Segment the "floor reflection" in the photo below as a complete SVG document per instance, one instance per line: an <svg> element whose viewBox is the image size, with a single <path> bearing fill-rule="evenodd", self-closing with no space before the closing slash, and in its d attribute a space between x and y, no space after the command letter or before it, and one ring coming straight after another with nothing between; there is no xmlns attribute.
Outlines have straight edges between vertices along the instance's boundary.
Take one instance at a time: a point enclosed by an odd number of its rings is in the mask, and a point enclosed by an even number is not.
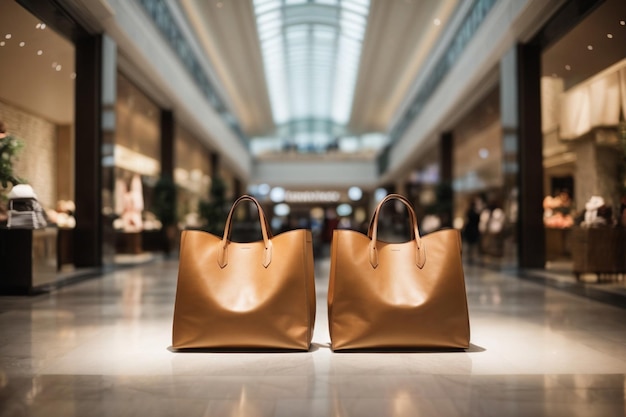
<svg viewBox="0 0 626 417"><path fill-rule="evenodd" d="M473 266L466 270L472 348L458 352L332 353L327 322L326 295L329 264L326 259L316 264L318 305L313 345L309 352L269 353L182 353L169 350L177 267L176 261L165 261L117 271L99 279L70 286L50 294L29 298L0 297L0 417L17 416L262 416L361 417L378 416L498 416L626 416L626 321L622 310L494 271Z"/></svg>

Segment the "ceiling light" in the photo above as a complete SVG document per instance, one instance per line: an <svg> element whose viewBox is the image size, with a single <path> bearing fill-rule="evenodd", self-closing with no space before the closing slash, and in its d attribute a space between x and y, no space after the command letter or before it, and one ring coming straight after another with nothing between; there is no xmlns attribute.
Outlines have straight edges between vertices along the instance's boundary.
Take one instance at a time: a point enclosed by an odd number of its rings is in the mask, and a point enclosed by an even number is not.
<svg viewBox="0 0 626 417"><path fill-rule="evenodd" d="M266 196L270 191L270 185L266 184L260 184L258 188L259 194L262 196Z"/></svg>
<svg viewBox="0 0 626 417"><path fill-rule="evenodd" d="M352 206L346 203L344 203L337 206L336 211L339 216L348 216L353 213L351 212L353 211Z"/></svg>
<svg viewBox="0 0 626 417"><path fill-rule="evenodd" d="M339 125L345 125L349 119L362 43L365 31L370 0L320 0L326 10L319 10L311 5L318 0L253 0L258 34L261 41L263 60L274 121L278 126L299 119L312 119L329 120ZM314 134L303 127L304 132L299 136L302 144L311 141L319 143L327 141L326 136L330 136L331 132L318 132ZM290 15L302 6L302 18L295 19L292 25ZM317 24L319 19L328 20L326 25Z"/></svg>
<svg viewBox="0 0 626 417"><path fill-rule="evenodd" d="M43 30L46 28L46 24L45 23L41 23L40 29Z"/></svg>
<svg viewBox="0 0 626 417"><path fill-rule="evenodd" d="M591 45L587 45L587 49L590 51L593 50L593 46Z"/></svg>
<svg viewBox="0 0 626 417"><path fill-rule="evenodd" d="M613 38L613 34L609 33L607 34L607 38L612 39Z"/></svg>
<svg viewBox="0 0 626 417"><path fill-rule="evenodd" d="M439 26L441 24L441 20L439 18L435 18L437 19L434 19L433 23L435 24L433 25Z"/></svg>
<svg viewBox="0 0 626 417"><path fill-rule="evenodd" d="M38 54L39 56L43 54L43 51L42 50L38 50L37 52L37 56Z"/></svg>
<svg viewBox="0 0 626 417"><path fill-rule="evenodd" d="M569 65L565 65L565 69L568 71L572 70L571 69L571 66Z"/></svg>
<svg viewBox="0 0 626 417"><path fill-rule="evenodd" d="M286 192L284 188L280 187L274 187L270 192L270 200L276 203L279 203L284 201Z"/></svg>
<svg viewBox="0 0 626 417"><path fill-rule="evenodd" d="M359 201L362 197L363 193L362 190L358 187L354 186L349 188L348 193L349 198L353 201Z"/></svg>
<svg viewBox="0 0 626 417"><path fill-rule="evenodd" d="M73 72L70 74L70 78L72 79L75 79L76 78L76 74L77 73Z"/></svg>
<svg viewBox="0 0 626 417"><path fill-rule="evenodd" d="M7 40L10 39L11 39L12 35L10 34L6 34L5 37Z"/></svg>
<svg viewBox="0 0 626 417"><path fill-rule="evenodd" d="M285 216L289 215L290 211L290 206L285 203L279 203L281 204L277 204L274 208L274 214L277 216Z"/></svg>
<svg viewBox="0 0 626 417"><path fill-rule="evenodd" d="M481 159L486 159L489 155L489 150L485 148L480 148L482 149L479 149L478 153Z"/></svg>
<svg viewBox="0 0 626 417"><path fill-rule="evenodd" d="M56 65L55 70L57 71L61 71L62 67L60 64L58 65Z"/></svg>
<svg viewBox="0 0 626 417"><path fill-rule="evenodd" d="M23 41L19 43L19 45L20 47L24 47L25 46L25 42Z"/></svg>
<svg viewBox="0 0 626 417"><path fill-rule="evenodd" d="M5 42L3 41L0 42L0 47L1 47L5 46Z"/></svg>
<svg viewBox="0 0 626 417"><path fill-rule="evenodd" d="M381 201L382 199L386 197L388 193L386 189L381 187L382 188L377 188L374 192L374 197L377 203Z"/></svg>
<svg viewBox="0 0 626 417"><path fill-rule="evenodd" d="M38 23L35 27L37 28L35 29L40 29L41 25L41 23Z"/></svg>
<svg viewBox="0 0 626 417"><path fill-rule="evenodd" d="M626 21L624 20L620 20L620 25L625 26L626 25Z"/></svg>

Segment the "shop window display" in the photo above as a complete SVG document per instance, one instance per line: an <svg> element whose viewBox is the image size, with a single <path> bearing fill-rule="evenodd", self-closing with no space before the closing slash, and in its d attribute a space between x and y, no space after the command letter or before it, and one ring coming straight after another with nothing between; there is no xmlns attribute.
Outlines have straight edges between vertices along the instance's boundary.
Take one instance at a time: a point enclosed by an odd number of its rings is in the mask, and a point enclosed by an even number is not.
<svg viewBox="0 0 626 417"><path fill-rule="evenodd" d="M572 238L573 271L579 281L583 275L594 274L597 281L612 281L619 278L626 273L626 258L623 253L626 246L626 229L614 218L612 208L606 204L602 196L592 196L586 204L584 209L577 219L577 227L573 229Z"/></svg>
<svg viewBox="0 0 626 417"><path fill-rule="evenodd" d="M24 145L23 141L9 132L6 125L0 120L0 261L3 265L4 278L0 284L0 294L20 294L29 292L38 285L54 281L56 277L56 246L57 234L54 228L48 227L50 222L45 214L43 205L32 186L20 175L22 171L16 163Z"/></svg>
<svg viewBox="0 0 626 417"><path fill-rule="evenodd" d="M557 196L546 196L543 203L544 213L544 223L546 227L553 228L568 228L573 226L574 220L572 214L572 201L568 191L560 191Z"/></svg>
<svg viewBox="0 0 626 417"><path fill-rule="evenodd" d="M176 217L175 221L181 229L188 228L202 228L202 202L210 197L210 189L214 181L219 180L210 176L212 171L209 152L197 137L182 127L178 127L175 140L175 156L174 181L176 188Z"/></svg>
<svg viewBox="0 0 626 417"><path fill-rule="evenodd" d="M561 270L586 282L621 281L626 273L626 221L622 220L626 199L626 138L624 126L626 115L626 50L622 47L626 39L623 23L624 4L622 0L607 0L559 39L544 50L542 57L541 97L544 165L544 187L547 195L543 202L548 269ZM568 178L572 181L565 189L559 181ZM585 43L584 53L578 50L582 38Z"/></svg>
<svg viewBox="0 0 626 417"><path fill-rule="evenodd" d="M546 238L546 257L547 261L554 261L571 257L571 250L570 246L571 234L571 229L574 224L574 213L572 200L569 192L565 190L561 190L554 196L549 195L544 198L543 203L545 232Z"/></svg>
<svg viewBox="0 0 626 417"><path fill-rule="evenodd" d="M118 72L117 83L116 124L114 150L113 212L115 216L112 226L115 231L115 253L123 255L137 255L146 252L159 251L161 247L160 239L161 222L154 213L154 189L161 173L160 134L160 108L123 74ZM134 259L125 256L117 259L121 262Z"/></svg>
<svg viewBox="0 0 626 417"><path fill-rule="evenodd" d="M46 211L47 216L51 222L56 224L59 229L66 229L70 230L76 228L76 220L74 216L76 209L76 205L74 201L70 200L58 200L55 209L51 209Z"/></svg>
<svg viewBox="0 0 626 417"><path fill-rule="evenodd" d="M144 208L143 187L139 175L134 174L129 183L122 178L118 178L116 182L116 208L115 212L120 217L114 221L114 228L119 231L130 233L141 232L143 228L142 212Z"/></svg>
<svg viewBox="0 0 626 417"><path fill-rule="evenodd" d="M139 254L143 252L160 251L165 249L160 232L163 228L163 223L152 210L159 211L153 194L157 191L155 187L144 187L145 179L139 174L121 170L115 184L115 207L114 212L116 216L112 226L116 232L116 251L121 254ZM148 208L148 200L153 202Z"/></svg>

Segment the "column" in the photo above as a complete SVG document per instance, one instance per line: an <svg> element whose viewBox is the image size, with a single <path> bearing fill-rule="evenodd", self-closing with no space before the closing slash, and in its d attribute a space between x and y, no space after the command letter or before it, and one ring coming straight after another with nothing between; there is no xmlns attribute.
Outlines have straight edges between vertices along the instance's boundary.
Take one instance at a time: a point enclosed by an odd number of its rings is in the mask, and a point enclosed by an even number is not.
<svg viewBox="0 0 626 417"><path fill-rule="evenodd" d="M453 192L452 188L453 174L453 136L452 132L443 132L440 138L440 181L437 187L436 193L438 210L441 221L441 227L452 227L453 217Z"/></svg>
<svg viewBox="0 0 626 417"><path fill-rule="evenodd" d="M506 117L503 110L503 126L505 133L504 151L505 155L505 166L515 163L512 158L513 153L517 151L518 176L518 220L517 224L518 244L518 263L521 268L545 268L545 232L542 205L544 191L542 186L543 182L543 158L542 154L543 140L541 125L541 103L540 88L541 66L541 50L538 44L523 44L518 46L515 56L512 52L504 58L518 61L508 66L504 61L501 69L507 69L508 77L503 74L502 84L503 90L509 86L517 86L517 131L513 118ZM509 74L517 67L517 82L513 84ZM512 179L517 168L509 166L507 174ZM516 142L514 138L516 130L518 137Z"/></svg>
<svg viewBox="0 0 626 417"><path fill-rule="evenodd" d="M211 175L212 179L214 179L218 177L220 177L220 155L216 152L211 152L210 154L211 170Z"/></svg>
<svg viewBox="0 0 626 417"><path fill-rule="evenodd" d="M175 159L175 124L174 115L171 110L161 110L161 169L161 175L166 176L173 179Z"/></svg>
<svg viewBox="0 0 626 417"><path fill-rule="evenodd" d="M75 247L81 249L74 252L74 264L78 267L89 267L102 265L102 222L101 218L102 196L101 157L102 136L101 125L102 73L102 35L91 36L87 34L76 41L76 71L75 90L76 114L75 125L75 148L76 156L74 161L76 177L75 186L76 210L75 216L77 221L74 237Z"/></svg>
<svg viewBox="0 0 626 417"><path fill-rule="evenodd" d="M243 184L240 179L236 178L234 180L234 197L235 199L242 195L244 192L243 188Z"/></svg>

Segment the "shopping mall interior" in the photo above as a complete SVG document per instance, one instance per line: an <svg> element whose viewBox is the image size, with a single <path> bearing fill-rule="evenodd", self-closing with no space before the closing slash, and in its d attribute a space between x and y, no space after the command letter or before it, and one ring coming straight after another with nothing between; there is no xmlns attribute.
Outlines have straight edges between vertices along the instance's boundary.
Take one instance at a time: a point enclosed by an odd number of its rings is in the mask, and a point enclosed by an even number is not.
<svg viewBox="0 0 626 417"><path fill-rule="evenodd" d="M0 416L529 416L626 416L626 19L625 0L0 0ZM265 271L280 250L279 238L302 228L309 231L305 247L312 252L316 301L311 343L305 352L245 344L179 349L172 337L181 300L181 280L191 268L182 262L182 237L198 234L238 249L263 245ZM338 230L371 240L370 253L355 254L354 259L383 261L383 248L372 258L377 246L416 248L417 269L429 270L438 252L428 245L444 233L457 233L471 338L463 349L406 343L340 351L329 303L338 297ZM417 218L401 204L378 204L391 194L404 196ZM254 299L243 285L234 309ZM251 195L260 206L246 203L232 205L241 195ZM410 300L411 290L399 291L396 300ZM425 327L445 329L446 318ZM227 258L232 266L240 253L232 249ZM388 274L393 282L409 282L407 277ZM422 331L419 325L406 334L406 341Z"/></svg>

